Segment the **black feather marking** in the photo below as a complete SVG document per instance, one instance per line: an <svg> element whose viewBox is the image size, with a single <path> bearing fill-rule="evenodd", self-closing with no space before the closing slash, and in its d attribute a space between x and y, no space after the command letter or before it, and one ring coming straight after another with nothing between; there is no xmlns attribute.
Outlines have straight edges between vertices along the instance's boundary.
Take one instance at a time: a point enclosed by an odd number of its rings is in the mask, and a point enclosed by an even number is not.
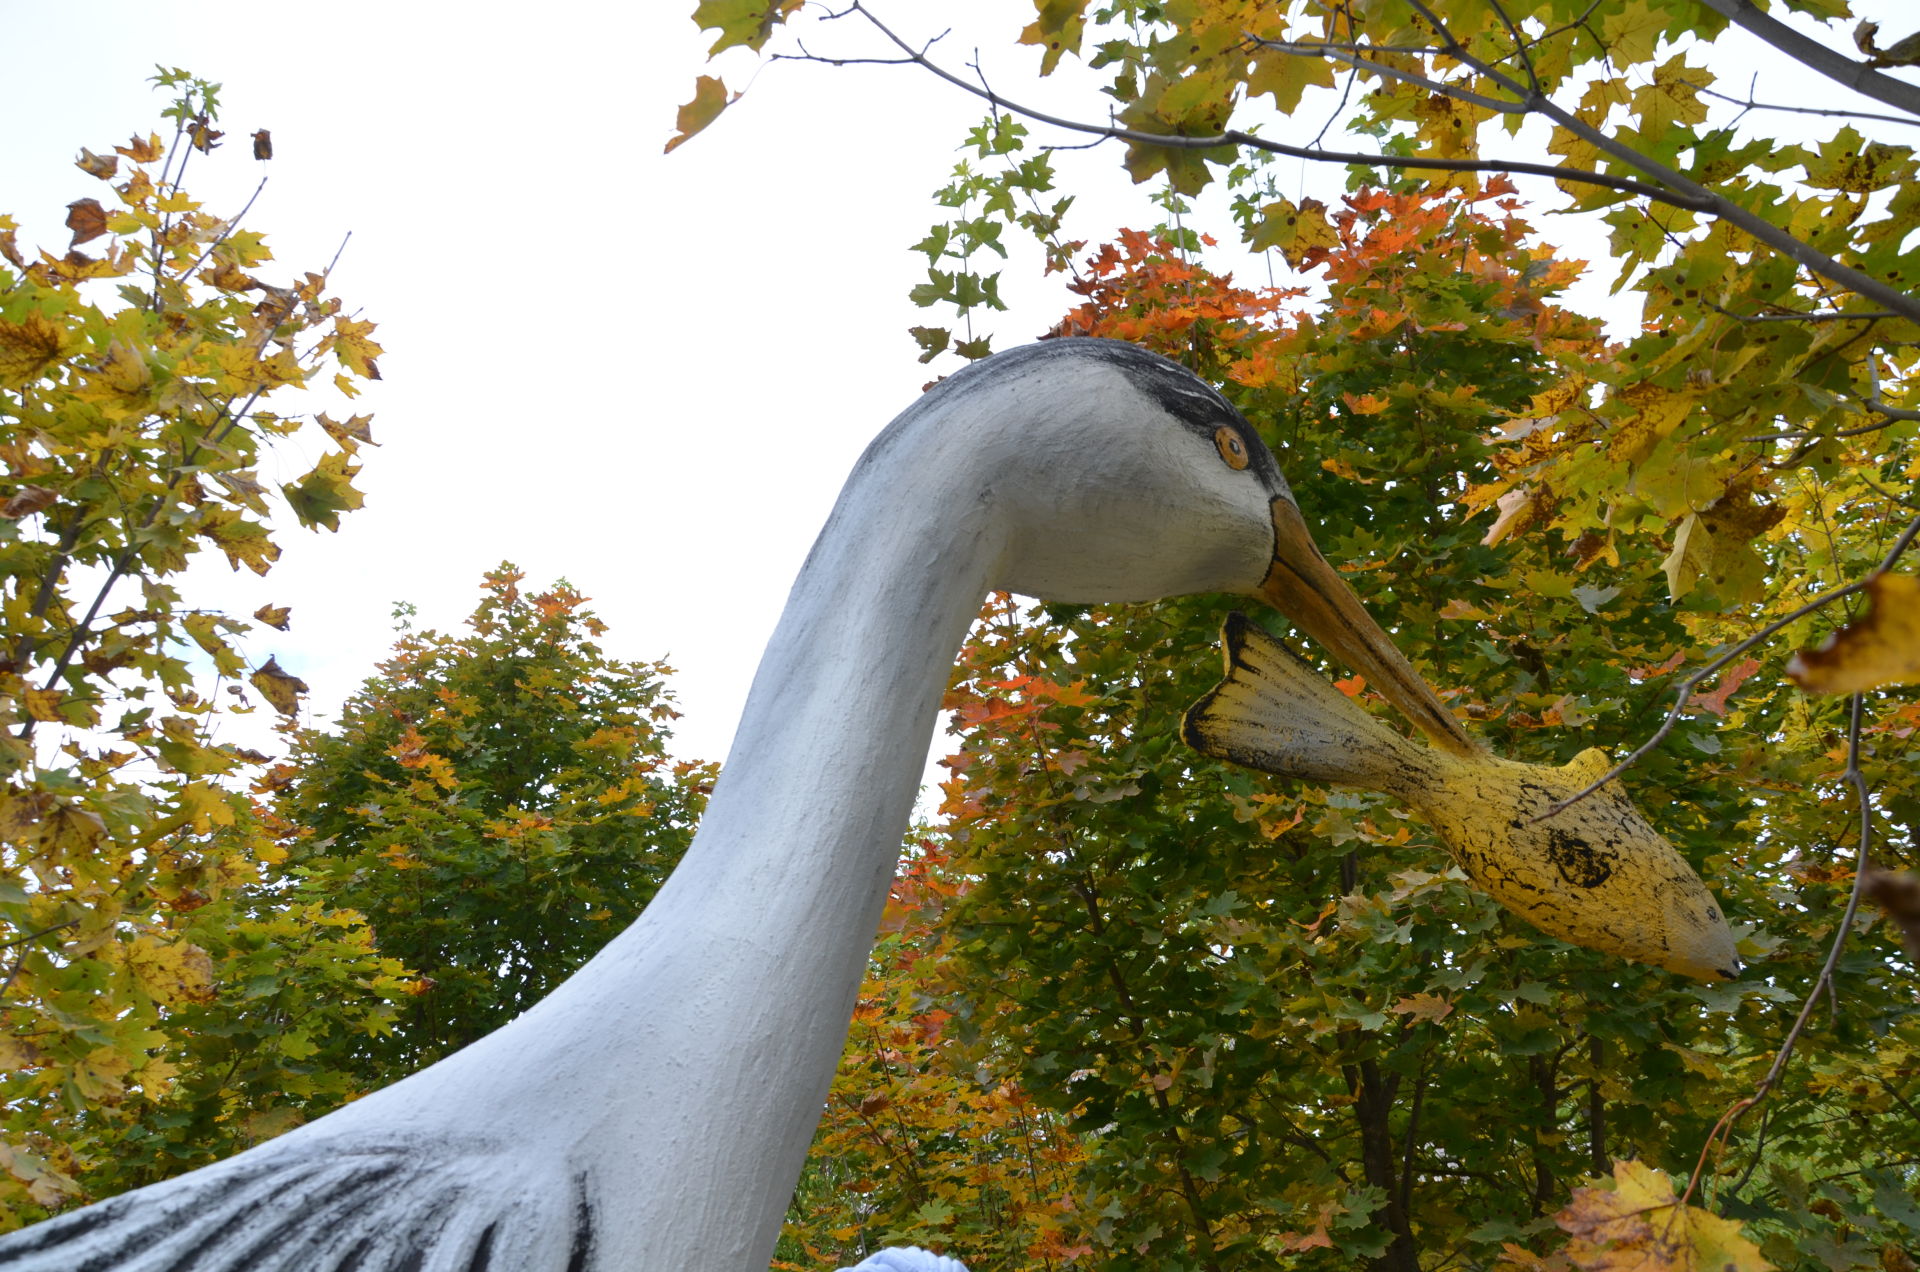
<svg viewBox="0 0 1920 1272"><path fill-rule="evenodd" d="M361 1212L387 1192L380 1186L404 1168L399 1160L379 1160L370 1168L355 1169L314 1189L297 1211L281 1214L277 1221L266 1226L255 1239L228 1258L231 1267L253 1268L267 1251L294 1239L296 1232L323 1220L330 1228L343 1217ZM268 1198L260 1198L222 1224L222 1230L238 1234L255 1223ZM188 1250L169 1272L189 1272L201 1250ZM298 1181L288 1181L274 1192L278 1194Z"/></svg>
<svg viewBox="0 0 1920 1272"><path fill-rule="evenodd" d="M497 1220L485 1228L468 1265L468 1272L489 1272L492 1247L498 1226Z"/></svg>
<svg viewBox="0 0 1920 1272"><path fill-rule="evenodd" d="M591 1272L594 1242L594 1214L585 1174L575 1176L576 1200L576 1216L570 1255L566 1272Z"/></svg>
<svg viewBox="0 0 1920 1272"><path fill-rule="evenodd" d="M366 1253L377 1237L370 1234L362 1238L346 1251L330 1272L357 1272L362 1266Z"/></svg>

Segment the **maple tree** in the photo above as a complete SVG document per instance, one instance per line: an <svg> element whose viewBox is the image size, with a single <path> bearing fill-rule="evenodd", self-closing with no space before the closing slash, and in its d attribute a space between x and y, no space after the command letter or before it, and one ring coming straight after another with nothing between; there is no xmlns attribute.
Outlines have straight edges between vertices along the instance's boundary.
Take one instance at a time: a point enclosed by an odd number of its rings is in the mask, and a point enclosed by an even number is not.
<svg viewBox="0 0 1920 1272"><path fill-rule="evenodd" d="M909 841L853 1017L850 1036L774 1266L791 1271L856 1263L883 1245L932 1245L963 1255L971 1266L1063 1269L1091 1251L1088 1230L1100 1219L1077 1206L1072 1187L1085 1153L1063 1119L1022 1088L1011 1056L954 1018L952 1008L970 1005L958 995L953 940L942 921L965 885L935 838L922 835Z"/></svg>
<svg viewBox="0 0 1920 1272"><path fill-rule="evenodd" d="M863 0L800 44L775 38L800 5L703 0L694 17L729 46L818 61L895 61L987 100L923 251L930 271L913 298L960 321L912 329L923 358L987 356L1009 247L1024 237L1083 299L1057 330L1145 342L1214 381L1269 437L1328 553L1453 706L1507 756L1556 763L1595 743L1632 762L1632 793L1721 896L1750 967L1732 986L1691 986L1531 936L1463 883L1428 830L1383 798L1272 781L1198 760L1175 743L1180 712L1207 687L1218 606L1192 602L1121 611L990 605L954 688L964 742L938 833L957 880L950 1002L1083 1145L1075 1197L1101 1216L1087 1262L1100 1267L1907 1267L1920 1230L1911 1145L1920 1139L1912 937L1920 796L1914 785L1914 628L1916 273L1920 218L1904 126L1920 118L1913 41L1848 18L1843 0L1786 0L1827 27L1816 39L1745 0L1475 0L1039 3L1018 38L1047 74L1080 57L1107 99L1081 112L1028 109L1000 72L951 66ZM1031 133L1116 143L1172 222L1080 254L1049 151ZM1638 320L1614 340L1555 300L1581 268L1531 237L1512 175L1553 179L1541 207L1600 221ZM1875 101L1726 93L1717 58L1754 39ZM1239 288L1207 266L1225 255L1200 227L1284 259L1300 291ZM1278 155L1349 165L1344 206L1299 197ZM1351 149L1297 141L1303 111L1346 127ZM841 57L835 34L864 21L892 50ZM717 80L683 140L731 102ZM1527 121L1545 123L1546 153L1521 150Z"/></svg>
<svg viewBox="0 0 1920 1272"><path fill-rule="evenodd" d="M482 599L460 633L403 630L392 655L347 703L335 728L299 730L287 759L267 774L289 883L281 896L351 908L372 923L381 953L402 961L416 977L385 1030L338 1036L330 1062L354 1074L366 1090L398 1079L491 1031L530 1007L634 919L684 852L717 770L714 765L669 757L670 721L676 716L663 662L634 663L608 658L595 641L606 629L567 583L529 594L519 570L505 563L485 577Z"/></svg>
<svg viewBox="0 0 1920 1272"><path fill-rule="evenodd" d="M1775 1265L1868 1266L1912 1241L1915 1045L1920 1039L1910 972L1885 926L1852 934L1841 1014L1803 1036L1799 1083L1767 1076L1849 910L1851 801L1833 785L1847 752L1834 705L1805 697L1759 663L1723 678L1633 775L1634 791L1720 894L1755 968L1735 986L1696 986L1541 939L1469 888L1428 829L1381 797L1271 781L1197 760L1177 744L1179 715L1218 675L1207 657L1219 608L1192 600L1125 612L1024 606L1001 600L978 629L955 689L965 744L948 790L950 852L972 885L954 914L967 994L1018 1056L1026 1087L1084 1137L1083 1187L1114 1215L1100 1267L1350 1266L1427 1267L1454 1255L1474 1267L1541 1244L1581 1178L1638 1157L1687 1173L1704 1151L1714 1210L1744 1221ZM1748 607L1676 602L1652 536L1583 554L1555 534L1490 534L1489 517L1463 518L1461 495L1497 469L1505 437L1556 381L1628 355L1550 299L1572 273L1529 239L1516 202L1493 188L1471 203L1366 191L1351 198L1324 258L1332 296L1318 314L1282 315L1292 298L1234 287L1168 241L1134 233L1092 255L1069 328L1142 340L1196 365L1268 434L1328 552L1450 699L1504 753L1560 763L1591 743L1619 753L1639 741L1660 701L1642 689L1747 632ZM1876 806L1909 825L1913 704L1893 700L1877 740ZM1765 1121L1723 1144L1716 1120L1772 1083ZM1764 546L1797 566L1804 547L1785 536ZM1870 544L1882 527L1848 527Z"/></svg>
<svg viewBox="0 0 1920 1272"><path fill-rule="evenodd" d="M325 270L275 280L263 235L199 204L182 184L190 164L221 161L217 84L161 69L169 138L154 132L79 158L80 180L108 187L68 205L69 249L27 257L12 218L0 215L0 454L7 464L0 510L0 910L0 1222L12 1225L138 1174L166 1102L203 1043L226 1056L233 1089L284 1090L289 1101L345 1097L346 1087L304 1072L294 1049L272 1047L264 1018L214 1043L201 1027L207 1011L239 994L299 1013L318 1008L344 1028L374 1021L400 989L399 966L378 956L360 918L330 906L259 916L243 900L281 854L244 787L265 756L212 735L221 715L260 709L247 686L288 715L303 684L270 658L249 668L244 639L256 626L286 628L288 611L268 606L250 619L194 605L180 581L192 558L210 551L263 576L279 556L275 516L330 529L361 501L355 485L368 419L283 413L288 393L328 385L349 398L378 373L373 327L329 294ZM273 1128L242 1117L216 1128L206 1147L240 1144ZM264 477L318 442L319 462L274 489Z"/></svg>

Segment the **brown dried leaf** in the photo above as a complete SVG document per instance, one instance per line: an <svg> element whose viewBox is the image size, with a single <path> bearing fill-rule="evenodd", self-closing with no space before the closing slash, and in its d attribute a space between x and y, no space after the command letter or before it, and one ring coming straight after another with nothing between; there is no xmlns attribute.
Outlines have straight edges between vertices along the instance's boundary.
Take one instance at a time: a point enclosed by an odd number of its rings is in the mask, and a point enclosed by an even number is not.
<svg viewBox="0 0 1920 1272"><path fill-rule="evenodd" d="M209 284L224 291L239 292L253 289L261 286L258 280L243 271L230 261L216 261L201 271L200 278Z"/></svg>
<svg viewBox="0 0 1920 1272"><path fill-rule="evenodd" d="M267 604L256 610L253 617L263 624L286 632L290 625L290 607Z"/></svg>
<svg viewBox="0 0 1920 1272"><path fill-rule="evenodd" d="M202 115L195 118L189 126L189 135L192 145L204 154L219 146L219 139L224 136L224 131L212 128L209 116Z"/></svg>
<svg viewBox="0 0 1920 1272"><path fill-rule="evenodd" d="M107 231L107 215L99 200L88 198L71 202L65 223L73 232L70 249L105 235Z"/></svg>
<svg viewBox="0 0 1920 1272"><path fill-rule="evenodd" d="M664 153L669 153L711 124L740 94L727 95L724 83L718 78L703 75L697 77L694 97L678 109L676 121L677 134L667 142Z"/></svg>
<svg viewBox="0 0 1920 1272"><path fill-rule="evenodd" d="M270 131L266 129L258 129L252 135L252 143L253 157L260 161L270 160L273 156L273 149Z"/></svg>
<svg viewBox="0 0 1920 1272"><path fill-rule="evenodd" d="M1910 872L1892 872L1869 867L1862 880L1863 896L1878 906L1893 925L1900 931L1907 949L1915 958L1920 958L1920 877Z"/></svg>
<svg viewBox="0 0 1920 1272"><path fill-rule="evenodd" d="M1882 573L1869 580L1866 589L1871 605L1865 614L1829 636L1818 648L1798 652L1787 665L1787 674L1803 690L1810 693L1850 693L1887 685L1920 681L1920 577L1906 574Z"/></svg>
<svg viewBox="0 0 1920 1272"><path fill-rule="evenodd" d="M0 507L0 518L19 519L42 511L58 500L58 492L48 488L35 485L24 485Z"/></svg>

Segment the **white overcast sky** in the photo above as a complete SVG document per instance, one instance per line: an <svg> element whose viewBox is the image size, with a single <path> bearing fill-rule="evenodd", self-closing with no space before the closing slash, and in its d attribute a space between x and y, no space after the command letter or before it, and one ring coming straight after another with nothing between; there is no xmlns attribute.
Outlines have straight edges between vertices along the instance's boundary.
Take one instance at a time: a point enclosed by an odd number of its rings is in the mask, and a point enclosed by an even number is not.
<svg viewBox="0 0 1920 1272"><path fill-rule="evenodd" d="M681 754L720 759L791 578L859 450L927 381L904 329L928 318L904 299L926 265L910 248L936 216L929 194L945 181L978 103L910 69L774 64L712 129L668 157L660 153L710 43L689 20L694 0L530 5L193 0L0 0L7 121L0 128L0 208L22 222L21 246L64 250L66 203L107 192L71 165L80 145L99 151L158 125L163 98L145 82L159 62L221 82L229 147L194 161L186 184L217 214L238 210L263 170L271 177L247 224L267 234L285 274L323 268L350 230L334 290L380 325L383 376L354 409L375 412L362 482L368 501L335 535L283 532L283 559L267 579L231 574L216 554L194 573L188 600L246 614L264 602L293 605L291 633L262 632L251 649L309 681L311 715L323 724L391 646L391 603L414 602L422 625L452 628L473 608L482 571L511 558L539 585L563 575L593 599L615 656L670 659L684 716L676 730ZM1017 97L1037 58L1006 41L1033 13L1014 0L880 3L905 34L936 35L961 11L975 24L941 44L950 65L982 47L998 84ZM1108 149L1070 158L1078 202L1069 235L1097 242L1156 217ZM993 322L1000 348L1041 333L1073 299L1017 259L1002 288L1013 309ZM1846 95L1825 81L1762 63L1761 97L1830 105ZM275 482L299 476L326 448L315 431L301 437L262 474ZM1855 4L1895 39L1916 24L1905 0ZM1086 118L1100 107L1059 85L1037 102ZM246 134L270 128L277 157L264 167L246 157ZM1535 223L1582 256L1600 249L1544 216ZM1301 173L1299 190L1332 198L1339 172ZM852 39L845 22L807 34L818 51ZM752 74L745 57L719 64L734 89ZM1747 76L1722 63L1722 88L1741 92Z"/></svg>

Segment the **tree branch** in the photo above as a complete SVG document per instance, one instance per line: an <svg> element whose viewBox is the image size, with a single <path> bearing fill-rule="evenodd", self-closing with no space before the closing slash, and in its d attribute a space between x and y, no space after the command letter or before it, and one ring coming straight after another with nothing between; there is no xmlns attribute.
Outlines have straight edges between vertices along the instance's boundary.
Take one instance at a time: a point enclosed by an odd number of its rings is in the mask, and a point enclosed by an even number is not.
<svg viewBox="0 0 1920 1272"><path fill-rule="evenodd" d="M1911 84L1875 70L1821 44L1758 9L1750 0L1699 0L1703 4L1786 55L1861 94L1920 117L1920 85Z"/></svg>
<svg viewBox="0 0 1920 1272"><path fill-rule="evenodd" d="M1676 202L1672 197L1661 200L1699 211L1733 225L1812 272L1875 301L1909 319L1920 323L1920 299L1820 252L1783 229L1588 124L1542 94L1528 94L1517 82L1475 57L1457 41L1423 0L1407 0L1408 4L1429 21L1446 44L1446 54L1523 99L1536 111L1602 152L1652 178L1667 193L1693 199L1693 204Z"/></svg>
<svg viewBox="0 0 1920 1272"><path fill-rule="evenodd" d="M1669 736L1687 706L1697 685L1737 657L1767 640L1792 623L1844 597L1862 590L1900 558L1920 533L1920 516L1907 525L1877 568L1861 578L1833 590L1801 606L1738 643L1684 679L1680 684L1676 701L1655 733L1599 778L1584 788L1547 809L1534 819L1536 823L1557 815L1624 773Z"/></svg>
<svg viewBox="0 0 1920 1272"><path fill-rule="evenodd" d="M1512 92L1532 110L1548 117L1610 157L1653 178L1650 182L1560 165L1429 158L1292 146L1237 130L1196 137L1157 134L1069 119L1022 105L949 72L902 39L857 1L846 13L859 13L907 56L901 62L914 64L998 109L1059 128L1139 145L1179 149L1247 148L1309 160L1404 170L1527 174L1618 191L1727 221L1812 273L1877 302L1902 317L1920 324L1920 298L1835 260L1777 226L1686 177L1590 127L1543 96L1529 93L1523 86L1469 54L1434 20L1436 27L1450 43L1446 53ZM1426 87L1508 112L1514 104L1477 96L1463 97L1465 91L1432 80ZM1408 2L1432 20L1431 11L1418 0ZM1406 76L1368 63L1366 69ZM1350 55L1328 53L1344 60L1365 62Z"/></svg>

